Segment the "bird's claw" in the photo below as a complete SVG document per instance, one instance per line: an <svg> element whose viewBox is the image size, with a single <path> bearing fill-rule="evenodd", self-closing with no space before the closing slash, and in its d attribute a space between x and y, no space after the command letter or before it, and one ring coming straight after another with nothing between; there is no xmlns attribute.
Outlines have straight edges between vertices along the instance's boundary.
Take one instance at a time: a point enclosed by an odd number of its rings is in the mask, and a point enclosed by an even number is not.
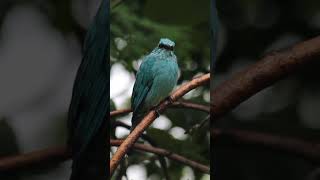
<svg viewBox="0 0 320 180"><path fill-rule="evenodd" d="M171 104L175 103L174 102L171 96L166 97L164 100L161 101L162 104L164 101L167 101ZM158 119L159 115L160 117L160 112L159 107L155 106L152 108L155 112Z"/></svg>
<svg viewBox="0 0 320 180"><path fill-rule="evenodd" d="M171 96L169 96L165 99L168 100L170 104L173 104L174 102Z"/></svg>
<svg viewBox="0 0 320 180"><path fill-rule="evenodd" d="M158 109L156 108L155 110L157 118L160 116L160 113Z"/></svg>
<svg viewBox="0 0 320 180"><path fill-rule="evenodd" d="M158 107L156 106L155 106L150 110L154 110L156 115L156 117L157 119L160 115L160 111Z"/></svg>

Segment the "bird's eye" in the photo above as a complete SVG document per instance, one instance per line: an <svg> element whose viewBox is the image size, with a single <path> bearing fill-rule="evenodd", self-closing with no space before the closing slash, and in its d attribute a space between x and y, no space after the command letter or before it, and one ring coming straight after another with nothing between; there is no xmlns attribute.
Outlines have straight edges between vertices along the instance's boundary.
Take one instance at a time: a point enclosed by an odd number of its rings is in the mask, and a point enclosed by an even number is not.
<svg viewBox="0 0 320 180"><path fill-rule="evenodd" d="M162 48L168 50L169 50L173 51L173 47L172 46L168 46L163 44L159 44L159 46L157 47Z"/></svg>

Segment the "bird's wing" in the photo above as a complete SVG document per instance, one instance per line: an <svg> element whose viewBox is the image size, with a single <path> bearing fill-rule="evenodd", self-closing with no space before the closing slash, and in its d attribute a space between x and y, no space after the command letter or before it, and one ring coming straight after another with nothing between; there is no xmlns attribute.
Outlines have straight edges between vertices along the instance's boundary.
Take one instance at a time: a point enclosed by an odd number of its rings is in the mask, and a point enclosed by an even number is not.
<svg viewBox="0 0 320 180"><path fill-rule="evenodd" d="M68 115L69 141L72 146L73 154L79 156L80 152L83 152L93 137L98 131L105 120L108 111L109 103L109 90L108 86L109 82L108 72L109 68L108 60L109 54L109 32L108 34L109 26L108 0L103 0L93 23L88 30L84 46L84 55L82 61L78 70L73 89L73 93Z"/></svg>
<svg viewBox="0 0 320 180"><path fill-rule="evenodd" d="M131 106L133 111L133 115L137 114L142 107L143 105L144 100L148 94L152 86L154 78L154 76L152 72L152 69L155 64L156 60L154 56L150 55L144 58L143 63L142 63L136 76L136 81L134 85L131 101Z"/></svg>

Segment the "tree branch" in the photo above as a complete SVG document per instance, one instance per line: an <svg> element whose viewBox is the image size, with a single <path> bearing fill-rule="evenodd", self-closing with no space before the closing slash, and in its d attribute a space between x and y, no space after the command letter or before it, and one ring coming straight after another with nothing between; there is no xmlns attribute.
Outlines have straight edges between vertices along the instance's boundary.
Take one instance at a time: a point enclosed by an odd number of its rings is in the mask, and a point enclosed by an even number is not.
<svg viewBox="0 0 320 180"><path fill-rule="evenodd" d="M179 100L181 101L174 102L171 106L174 108L186 108L193 109L205 112L210 113L210 106L208 106L191 102L187 101L185 101ZM129 109L123 109L117 110L110 112L110 117L114 117L118 116L132 112L132 110L128 108Z"/></svg>
<svg viewBox="0 0 320 180"><path fill-rule="evenodd" d="M300 140L293 138L274 136L276 135L270 135L263 133L232 129L228 130L214 129L211 130L212 135L212 139L215 140L220 137L229 137L239 142L249 144L264 145L264 146L282 150L300 155L313 161L320 162L320 144L317 144ZM2 172L19 169L36 165L44 165L44 163L50 164L51 163L58 163L66 160L70 158L70 154L67 150L65 146L61 146L32 152L20 155L13 156L2 158L0 160L0 173ZM184 161L179 161L199 170L203 172L207 172L207 168L209 168L204 165L202 166L193 161ZM175 155L168 151L160 148L153 147L153 150L147 152L152 152L157 154L161 153L169 158L176 158L176 156L169 157L168 155ZM112 146L117 146L122 143L113 141L109 141ZM132 148L138 148L136 145Z"/></svg>
<svg viewBox="0 0 320 180"><path fill-rule="evenodd" d="M0 159L0 173L5 171L14 170L25 167L42 164L43 166L43 162L50 164L51 163L56 163L64 161L70 158L71 156L70 152L68 152L66 147L65 146L61 146L59 147L49 148L28 153L20 155L5 157Z"/></svg>
<svg viewBox="0 0 320 180"><path fill-rule="evenodd" d="M60 146L60 147L49 148L24 154L15 156L3 157L5 158L0 158L0 172L8 170L18 169L32 165L42 164L44 162L49 164L50 163L57 163L63 161L64 161L70 158L70 154L69 154L64 146ZM182 107L196 109L202 111L209 112L209 107L204 105L197 104L185 101L186 102L175 102L173 106L173 107L180 108L184 108ZM120 110L112 111L110 114L111 118L112 117L125 114L131 112L131 109L122 109L124 110Z"/></svg>
<svg viewBox="0 0 320 180"><path fill-rule="evenodd" d="M123 157L128 151L147 127L151 125L151 123L157 118L155 110L151 110L137 126L128 136L117 150L110 161L110 175L112 176L114 172L120 161ZM208 82L209 82L210 77L209 73L197 78L196 78L178 88L175 92L171 94L171 98L174 102L185 94L191 90ZM158 106L158 110L159 112L163 112L170 104L169 100L165 100Z"/></svg>
<svg viewBox="0 0 320 180"><path fill-rule="evenodd" d="M303 157L310 160L320 162L320 144L317 144L293 138L287 137L282 137L274 135L267 134L259 132L253 132L244 130L234 129L225 130L214 128L211 131L212 139L215 140L220 137L228 137L240 143L250 144L263 145L270 148L279 149L287 152L294 153Z"/></svg>
<svg viewBox="0 0 320 180"><path fill-rule="evenodd" d="M285 50L271 53L258 62L250 66L244 70L235 74L228 80L219 85L211 91L212 106L211 107L211 114L214 120L216 120L256 93L278 81L298 68L313 61L320 60L320 36L314 38L297 44Z"/></svg>
<svg viewBox="0 0 320 180"><path fill-rule="evenodd" d="M0 172L3 172L12 170L16 170L20 168L28 167L41 164L43 166L43 162L48 163L56 163L64 161L70 158L71 156L70 152L68 152L66 146L59 146L61 147L56 147L32 152L20 155L13 156L7 157L0 159ZM209 173L209 167L191 160L186 158L182 156L161 148L158 148L148 145L136 143L133 148L141 151L150 152L159 155L165 156L175 161L180 162L200 171L205 173ZM118 140L110 139L110 146L120 146L124 140Z"/></svg>
<svg viewBox="0 0 320 180"><path fill-rule="evenodd" d="M194 161L186 158L182 156L171 152L167 150L161 148L157 148L149 145L137 143L136 142L133 146L134 149L136 150L140 150L145 152L149 152L160 155L168 157L168 158L178 162L182 163L200 171L208 174L210 173L210 168L207 166ZM113 146L121 146L122 143L123 145L124 140L115 140L111 139L110 142Z"/></svg>
<svg viewBox="0 0 320 180"><path fill-rule="evenodd" d="M166 161L164 156L160 155L158 155L158 159L160 163L161 167L163 171L164 176L166 180L170 180L171 179L168 174L167 170L167 166ZM157 143L155 143L155 142L152 138L145 134L142 134L141 137L143 140L147 141L150 145L154 147L158 147ZM114 130L117 126L123 127L129 130L130 130L131 126L128 125L120 121L115 121L115 122L111 124L111 126Z"/></svg>

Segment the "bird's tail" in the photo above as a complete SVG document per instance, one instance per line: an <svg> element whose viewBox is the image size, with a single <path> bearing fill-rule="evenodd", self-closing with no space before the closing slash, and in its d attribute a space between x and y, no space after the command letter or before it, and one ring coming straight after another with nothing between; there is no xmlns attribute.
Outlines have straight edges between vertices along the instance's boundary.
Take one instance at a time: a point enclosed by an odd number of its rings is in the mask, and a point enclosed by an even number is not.
<svg viewBox="0 0 320 180"><path fill-rule="evenodd" d="M134 130L137 125L141 122L145 115L145 113L138 113L140 114L134 113L131 120L132 124L130 131L131 132Z"/></svg>

